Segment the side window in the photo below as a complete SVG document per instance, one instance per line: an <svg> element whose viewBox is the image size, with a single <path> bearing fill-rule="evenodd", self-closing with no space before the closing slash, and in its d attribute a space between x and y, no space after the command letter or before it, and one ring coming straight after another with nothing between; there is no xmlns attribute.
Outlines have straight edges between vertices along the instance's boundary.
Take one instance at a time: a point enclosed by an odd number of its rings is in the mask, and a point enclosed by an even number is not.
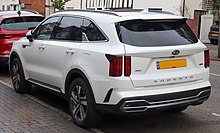
<svg viewBox="0 0 220 133"><path fill-rule="evenodd" d="M35 31L33 37L34 35L34 39L43 40L49 40L51 37L53 30L59 19L59 17L53 17L48 19L40 25Z"/></svg>
<svg viewBox="0 0 220 133"><path fill-rule="evenodd" d="M105 36L103 34L93 22L87 19L84 19L83 28L83 40L86 41L103 41L107 40Z"/></svg>
<svg viewBox="0 0 220 133"><path fill-rule="evenodd" d="M72 17L63 17L60 24L59 23L59 27L58 25L56 29L55 38L53 39L58 40L65 40L78 41L82 41L82 24L83 20L82 18Z"/></svg>

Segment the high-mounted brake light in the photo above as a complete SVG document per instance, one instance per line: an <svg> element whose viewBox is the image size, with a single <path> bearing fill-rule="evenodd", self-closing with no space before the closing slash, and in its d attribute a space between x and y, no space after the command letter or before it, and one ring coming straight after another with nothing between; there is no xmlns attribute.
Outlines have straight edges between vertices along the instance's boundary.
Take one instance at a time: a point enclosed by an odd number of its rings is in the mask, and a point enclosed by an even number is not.
<svg viewBox="0 0 220 133"><path fill-rule="evenodd" d="M113 77L120 76L122 75L122 56L118 56L110 55L106 54L106 57L110 63L109 76L115 76Z"/></svg>
<svg viewBox="0 0 220 133"><path fill-rule="evenodd" d="M205 57L204 62L204 67L207 68L210 66L210 57L209 50L205 50L204 53L204 59Z"/></svg>

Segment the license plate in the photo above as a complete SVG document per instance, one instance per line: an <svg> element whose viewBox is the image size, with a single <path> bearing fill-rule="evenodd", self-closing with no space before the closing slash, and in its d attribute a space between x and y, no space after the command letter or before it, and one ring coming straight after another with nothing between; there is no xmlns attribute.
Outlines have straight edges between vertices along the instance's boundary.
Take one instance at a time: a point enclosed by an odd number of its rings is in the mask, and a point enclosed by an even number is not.
<svg viewBox="0 0 220 133"><path fill-rule="evenodd" d="M212 34L212 36L216 36L215 37L219 36L219 34Z"/></svg>
<svg viewBox="0 0 220 133"><path fill-rule="evenodd" d="M177 60L172 60L158 61L157 64L157 69L168 69L177 68L186 67L187 65L186 59L181 59Z"/></svg>

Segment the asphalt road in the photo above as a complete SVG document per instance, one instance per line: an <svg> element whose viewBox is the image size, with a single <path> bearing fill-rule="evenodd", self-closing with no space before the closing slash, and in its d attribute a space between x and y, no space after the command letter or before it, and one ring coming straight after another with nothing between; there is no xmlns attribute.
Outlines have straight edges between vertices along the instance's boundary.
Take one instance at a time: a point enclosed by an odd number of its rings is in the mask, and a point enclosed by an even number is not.
<svg viewBox="0 0 220 133"><path fill-rule="evenodd" d="M95 130L96 132L115 133L148 133L146 132L155 133L189 133L220 133L220 62L211 62L210 70L211 72L210 76L210 80L212 85L212 92L211 96L208 101L203 104L199 106L191 106L181 113L173 114L166 112L153 112L140 116L108 116L104 117L103 122ZM61 114L68 115L68 105L66 101L54 95L52 95L40 88L34 87L29 95L31 97L38 101L48 104L49 107L52 107L60 111ZM8 72L4 69L0 74L0 80L10 84L10 80Z"/></svg>

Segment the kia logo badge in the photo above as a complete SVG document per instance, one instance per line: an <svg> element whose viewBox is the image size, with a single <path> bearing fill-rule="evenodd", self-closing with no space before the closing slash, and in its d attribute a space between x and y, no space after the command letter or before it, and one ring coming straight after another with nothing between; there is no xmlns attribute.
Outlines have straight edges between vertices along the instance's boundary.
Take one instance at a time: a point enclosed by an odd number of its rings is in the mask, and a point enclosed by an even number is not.
<svg viewBox="0 0 220 133"><path fill-rule="evenodd" d="M175 50L171 53L174 55L176 55L180 54L180 51L179 50Z"/></svg>

